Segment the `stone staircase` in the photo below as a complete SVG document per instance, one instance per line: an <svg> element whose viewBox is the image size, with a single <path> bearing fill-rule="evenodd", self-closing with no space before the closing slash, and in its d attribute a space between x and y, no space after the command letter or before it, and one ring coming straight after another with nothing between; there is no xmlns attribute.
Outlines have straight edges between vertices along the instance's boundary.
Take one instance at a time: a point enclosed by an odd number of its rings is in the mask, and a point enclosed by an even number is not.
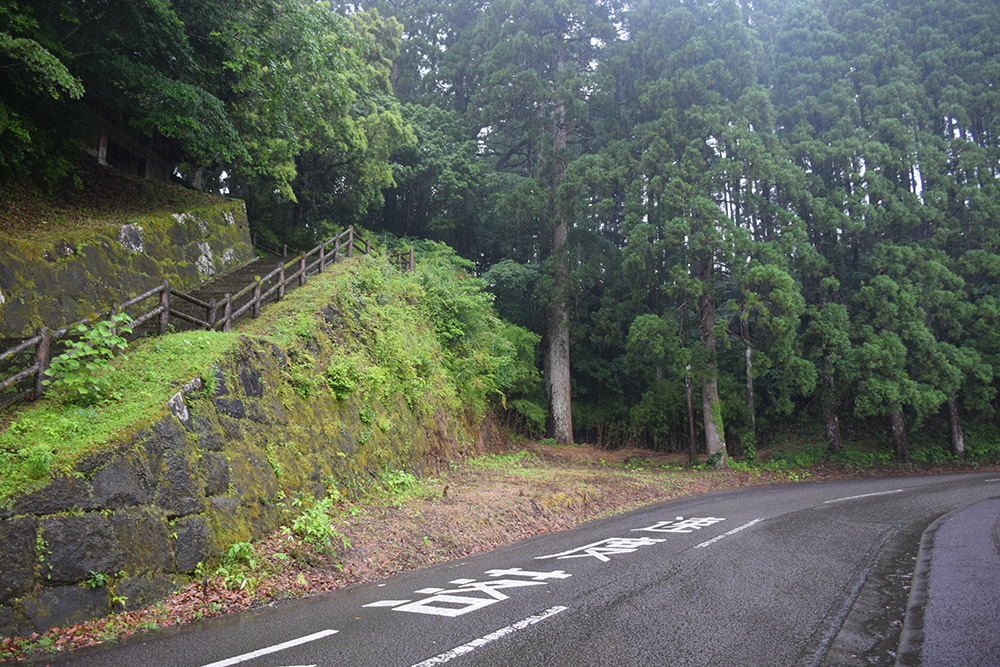
<svg viewBox="0 0 1000 667"><path fill-rule="evenodd" d="M228 272L216 276L186 293L203 302L210 303L214 300L216 304L216 318L220 321L223 317L223 309L227 294L234 296L267 274L272 272L284 261L280 258L268 257L264 258L258 257L250 262ZM208 315L206 309L174 295L171 299L171 309L184 313L205 321ZM251 289L232 301L231 308L234 313L242 307L253 300L254 293ZM201 327L172 316L170 322L176 330L189 330ZM278 283L278 277L274 276L262 283L262 291L266 291ZM271 295L267 302L275 301L275 295Z"/></svg>

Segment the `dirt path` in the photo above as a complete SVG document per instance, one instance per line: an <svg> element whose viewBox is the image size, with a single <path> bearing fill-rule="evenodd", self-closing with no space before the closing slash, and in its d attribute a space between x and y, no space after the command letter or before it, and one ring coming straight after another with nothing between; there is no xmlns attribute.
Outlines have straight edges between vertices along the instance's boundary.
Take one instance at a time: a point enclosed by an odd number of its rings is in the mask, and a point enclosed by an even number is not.
<svg viewBox="0 0 1000 667"><path fill-rule="evenodd" d="M433 478L419 480L405 473L387 473L362 500L335 504L329 513L300 524L296 531L279 531L258 545L237 545L223 564L157 605L45 633L0 641L0 660L16 659L41 652L60 652L126 637L137 632L181 624L378 580L399 573L489 550L528 536L572 527L589 520L689 494L806 480L987 470L998 466L939 466L932 468L889 466L862 468L829 465L793 470L714 471L689 469L681 455L659 455L640 450L602 451L590 447L531 444L523 449L466 460ZM321 534L332 538L324 548L310 544L307 538Z"/></svg>

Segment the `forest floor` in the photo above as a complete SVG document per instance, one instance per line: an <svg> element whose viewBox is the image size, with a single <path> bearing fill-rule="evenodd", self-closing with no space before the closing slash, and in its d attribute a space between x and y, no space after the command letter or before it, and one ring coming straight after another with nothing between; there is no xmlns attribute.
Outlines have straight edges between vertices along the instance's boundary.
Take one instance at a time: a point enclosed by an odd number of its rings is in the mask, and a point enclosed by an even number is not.
<svg viewBox="0 0 1000 667"><path fill-rule="evenodd" d="M222 564L153 606L34 635L0 640L0 662L45 653L62 652L124 638L145 631L183 624L383 579L392 575L483 552L532 535L570 528L585 522L653 503L699 493L801 481L1000 470L998 463L856 467L829 463L787 470L752 469L748 471L692 469L684 455L658 454L643 450L607 451L588 446L563 446L529 443L520 449L462 460L430 478L419 479L402 472L383 479L362 499L337 503L327 515L334 530L330 544L320 549L301 538L310 532L310 525L276 532L257 545L236 545ZM128 609L128 601L114 598L114 582L107 583L114 600Z"/></svg>

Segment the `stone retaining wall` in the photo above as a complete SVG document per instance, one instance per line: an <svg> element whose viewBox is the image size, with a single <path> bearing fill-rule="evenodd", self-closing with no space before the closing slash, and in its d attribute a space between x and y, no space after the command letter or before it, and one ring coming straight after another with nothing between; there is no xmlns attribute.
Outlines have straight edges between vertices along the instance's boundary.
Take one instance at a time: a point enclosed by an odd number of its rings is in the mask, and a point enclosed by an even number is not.
<svg viewBox="0 0 1000 667"><path fill-rule="evenodd" d="M124 605L130 609L154 602L188 581L199 564L216 561L233 543L263 537L289 518L291 509L283 499L298 495L322 497L331 485L348 494L367 485L379 471L389 468L421 472L457 453L460 441L472 444L464 426L452 415L418 416L401 398L388 405L358 394L341 401L327 391L304 397L295 391L283 372L289 363L285 351L270 342L242 336L238 348L215 366L210 373L187 384L149 424L110 450L80 461L72 475L53 478L46 487L8 502L0 511L0 636L17 636L108 614ZM364 407L367 416L374 409L385 427L362 423L358 412ZM332 340L311 342L316 358L329 353Z"/></svg>
<svg viewBox="0 0 1000 667"><path fill-rule="evenodd" d="M156 286L166 278L178 289L189 289L221 273L250 261L254 257L243 201L220 199L218 205L171 215L151 216L126 224L68 233L56 240L43 242L0 237L0 338L14 338L34 335L40 325L58 329L71 322L94 315Z"/></svg>

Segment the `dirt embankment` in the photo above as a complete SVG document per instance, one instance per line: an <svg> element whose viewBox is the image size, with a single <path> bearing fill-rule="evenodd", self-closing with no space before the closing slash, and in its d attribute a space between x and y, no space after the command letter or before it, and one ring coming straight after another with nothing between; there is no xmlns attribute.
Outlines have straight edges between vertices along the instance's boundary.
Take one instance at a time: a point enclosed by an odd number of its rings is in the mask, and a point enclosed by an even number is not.
<svg viewBox="0 0 1000 667"><path fill-rule="evenodd" d="M328 548L317 548L302 539L302 531L280 530L261 543L232 554L223 565L151 608L124 611L113 617L26 637L5 639L0 642L0 660L15 659L40 652L66 651L128 636L141 631L181 624L359 584L491 549L531 535L573 527L592 519L691 494L795 481L914 474L946 473L1000 468L996 466L876 467L863 468L829 465L794 470L714 471L688 469L682 456L653 454L639 450L607 452L584 446L563 447L535 444L514 452L488 455L456 464L433 479L418 480L404 473L375 481L381 489L358 501L336 504L328 516L335 534Z"/></svg>

